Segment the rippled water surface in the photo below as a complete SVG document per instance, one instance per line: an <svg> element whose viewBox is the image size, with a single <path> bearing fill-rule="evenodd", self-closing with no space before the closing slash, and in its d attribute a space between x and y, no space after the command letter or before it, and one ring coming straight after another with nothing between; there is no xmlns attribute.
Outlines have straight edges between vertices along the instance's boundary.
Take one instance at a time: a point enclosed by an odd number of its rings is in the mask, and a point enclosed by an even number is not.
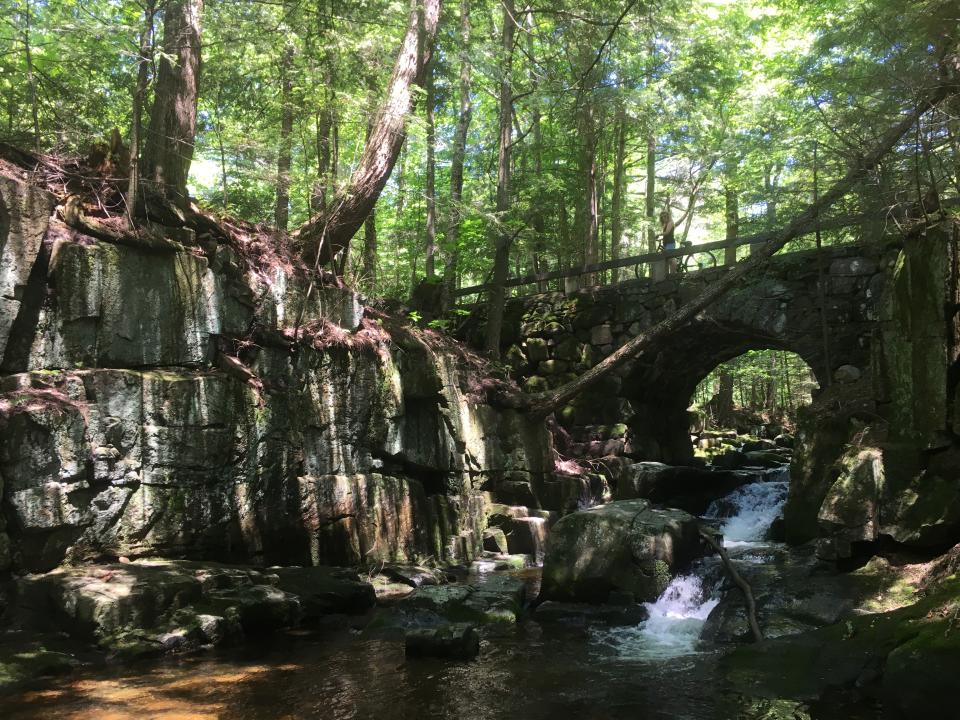
<svg viewBox="0 0 960 720"><path fill-rule="evenodd" d="M704 580L715 560L705 560L688 575L676 578L656 603L648 603L649 620L634 627L612 628L530 620L485 636L478 660L462 663L429 659L405 660L401 632L351 629L345 621L326 630L278 637L267 646L90 670L50 681L43 687L0 700L0 717L11 720L24 719L231 718L299 718L400 720L409 718L561 720L574 719L724 720L732 716L723 710L722 685L717 666L721 650L702 647L699 631L716 603L715 587ZM773 482L746 486L726 497L724 529L741 562L766 561L761 538L783 503L787 482ZM536 594L538 574L524 573L532 597Z"/></svg>
<svg viewBox="0 0 960 720"><path fill-rule="evenodd" d="M136 665L55 679L47 687L0 701L0 715L9 720L28 718L86 719L91 718L328 718L332 719L467 718L582 719L649 718L704 720L723 717L716 705L715 655L707 654L644 662L623 659L617 649L593 637L587 630L558 624L540 625L529 621L500 637L485 639L479 659L464 664L428 659L406 662L400 639L365 639L344 628L324 637L290 637L237 658L204 656Z"/></svg>

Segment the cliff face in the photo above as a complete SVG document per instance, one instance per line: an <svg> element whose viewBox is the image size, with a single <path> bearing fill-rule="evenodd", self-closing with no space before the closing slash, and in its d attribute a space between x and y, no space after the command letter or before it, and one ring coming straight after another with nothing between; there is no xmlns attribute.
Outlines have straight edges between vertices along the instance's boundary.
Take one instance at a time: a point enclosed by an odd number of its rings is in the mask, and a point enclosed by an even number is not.
<svg viewBox="0 0 960 720"><path fill-rule="evenodd" d="M358 295L335 288L309 289L308 281L291 270L254 271L231 247L201 236L195 239L203 253L118 246L76 234L53 217L54 198L15 177L0 177L0 490L0 568L47 570L63 561L145 555L291 564L347 564L432 557L455 561L470 558L480 547L485 505L484 486L508 473L535 482L553 470L550 438L541 425L470 401L467 376L456 352L418 332L388 330L366 313ZM309 329L310 344L291 341L296 327Z"/></svg>

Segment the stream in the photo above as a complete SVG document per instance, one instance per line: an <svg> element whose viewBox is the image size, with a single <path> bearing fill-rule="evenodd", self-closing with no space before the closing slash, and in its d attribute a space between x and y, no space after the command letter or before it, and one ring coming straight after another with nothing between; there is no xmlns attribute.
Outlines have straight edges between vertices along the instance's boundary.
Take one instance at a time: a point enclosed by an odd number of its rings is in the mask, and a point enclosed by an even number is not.
<svg viewBox="0 0 960 720"><path fill-rule="evenodd" d="M424 718L521 718L532 720L574 717L592 720L623 718L722 720L729 717L720 707L722 683L716 659L728 649L701 642L701 632L711 610L718 604L723 575L719 559L710 557L698 562L687 575L676 577L656 602L648 603L649 619L635 626L610 627L571 622L537 622L535 614L514 628L485 635L478 660L464 663L427 659L405 661L402 637L357 629L342 621L308 632L296 631L254 646L197 655L90 668L0 701L4 718L226 718L324 718L329 720ZM763 539L786 498L788 479L767 474L764 481L742 487L711 506L706 515L720 522L731 557L738 562L761 562L770 543Z"/></svg>

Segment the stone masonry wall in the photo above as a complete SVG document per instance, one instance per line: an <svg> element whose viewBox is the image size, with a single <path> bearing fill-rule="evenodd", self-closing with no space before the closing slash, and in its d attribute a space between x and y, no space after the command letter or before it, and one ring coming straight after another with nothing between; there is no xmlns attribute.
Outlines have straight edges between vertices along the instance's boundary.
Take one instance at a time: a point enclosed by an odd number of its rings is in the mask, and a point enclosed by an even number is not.
<svg viewBox="0 0 960 720"><path fill-rule="evenodd" d="M684 461L692 454L688 435L687 404L697 384L719 364L751 349L775 348L798 352L822 379L843 364L865 369L870 363L870 346L881 311L880 303L898 250L881 242L865 246L827 248L822 251L831 363L827 368L819 308L817 259L815 252L798 252L779 256L703 313L698 319L563 409L559 417L579 441L573 453L597 456L625 452L640 460ZM557 387L575 377L637 335L661 321L726 271L719 268L655 282L644 279L580 290L570 294L552 293L509 300L504 321L503 355L519 381L532 392ZM471 327L474 342L481 336L483 317Z"/></svg>

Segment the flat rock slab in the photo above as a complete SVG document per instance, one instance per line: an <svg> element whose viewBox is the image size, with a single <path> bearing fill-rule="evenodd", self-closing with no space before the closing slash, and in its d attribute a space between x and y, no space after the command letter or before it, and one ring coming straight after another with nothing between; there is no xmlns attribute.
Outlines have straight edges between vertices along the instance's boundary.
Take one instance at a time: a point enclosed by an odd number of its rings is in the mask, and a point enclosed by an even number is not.
<svg viewBox="0 0 960 720"><path fill-rule="evenodd" d="M17 579L15 607L11 610L17 624L42 630L64 630L82 639L95 641L107 651L138 655L160 653L237 640L244 636L290 627L334 613L360 613L372 608L376 601L373 587L344 568L306 567L255 568L188 561L153 560L59 569L42 575L30 575Z"/></svg>

